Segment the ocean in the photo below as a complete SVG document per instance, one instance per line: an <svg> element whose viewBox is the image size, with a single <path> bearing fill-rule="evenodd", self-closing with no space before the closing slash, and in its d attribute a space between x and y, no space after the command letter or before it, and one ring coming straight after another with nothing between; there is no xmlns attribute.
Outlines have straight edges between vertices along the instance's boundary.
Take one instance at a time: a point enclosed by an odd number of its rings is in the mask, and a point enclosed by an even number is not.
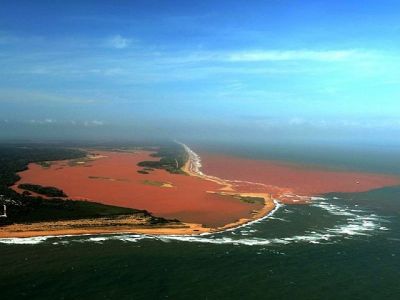
<svg viewBox="0 0 400 300"><path fill-rule="evenodd" d="M364 193L352 194L332 194L315 197L311 205L281 205L267 218L233 230L211 235L195 236L172 236L116 235L82 236L0 240L0 285L1 299L82 299L86 298L107 299L370 299L400 299L400 187L390 187ZM351 160L348 155L356 150L326 149L313 157L310 152L303 149L284 154L263 149L259 146L252 148L222 147L212 150L259 159L282 159L303 164L319 165L380 172L395 174L399 159L393 154L391 165L387 154L379 156L378 152L367 150L364 156Z"/></svg>

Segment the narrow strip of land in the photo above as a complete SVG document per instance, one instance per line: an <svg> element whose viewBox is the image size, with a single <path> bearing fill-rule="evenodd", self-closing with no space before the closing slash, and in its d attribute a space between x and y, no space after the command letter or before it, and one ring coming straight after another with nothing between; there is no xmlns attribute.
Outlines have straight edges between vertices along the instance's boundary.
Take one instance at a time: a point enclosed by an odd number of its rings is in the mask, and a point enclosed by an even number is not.
<svg viewBox="0 0 400 300"><path fill-rule="evenodd" d="M204 227L200 224L193 224L176 222L172 222L164 224L156 224L152 225L147 218L143 218L135 216L120 216L112 218L100 218L60 221L44 222L40 222L29 224L14 224L0 227L0 238L24 238L42 236L80 235L97 234L124 233L132 233L162 235L189 235L210 232L210 229Z"/></svg>

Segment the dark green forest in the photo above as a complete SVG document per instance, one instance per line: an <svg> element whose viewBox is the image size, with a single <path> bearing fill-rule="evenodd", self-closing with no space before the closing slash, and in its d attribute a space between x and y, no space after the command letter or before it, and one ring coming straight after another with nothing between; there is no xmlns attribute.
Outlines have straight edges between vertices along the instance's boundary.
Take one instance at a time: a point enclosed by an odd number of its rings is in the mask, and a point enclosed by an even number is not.
<svg viewBox="0 0 400 300"><path fill-rule="evenodd" d="M151 156L156 157L161 159L158 161L143 161L137 164L140 166L145 168L141 171L145 174L153 169L164 169L169 172L175 174L185 174L181 169L184 165L188 159L187 154L185 150L181 145L175 143L173 144L164 145L155 153L151 154Z"/></svg>
<svg viewBox="0 0 400 300"><path fill-rule="evenodd" d="M68 196L61 190L55 187L43 186L35 184L19 184L17 187L26 191L32 192L49 197L60 197L64 198Z"/></svg>

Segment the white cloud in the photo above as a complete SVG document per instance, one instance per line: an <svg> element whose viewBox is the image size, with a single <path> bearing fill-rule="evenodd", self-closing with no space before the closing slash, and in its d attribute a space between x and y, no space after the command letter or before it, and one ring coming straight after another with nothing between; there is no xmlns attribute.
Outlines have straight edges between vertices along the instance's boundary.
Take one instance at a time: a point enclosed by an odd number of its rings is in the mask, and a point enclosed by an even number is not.
<svg viewBox="0 0 400 300"><path fill-rule="evenodd" d="M293 118L289 120L289 124L292 125L296 126L299 125L303 125L305 124L305 120L301 118L296 117L294 118Z"/></svg>
<svg viewBox="0 0 400 300"><path fill-rule="evenodd" d="M37 120L33 119L29 121L29 123L34 124L53 124L57 122L56 120L48 118L47 118L43 120Z"/></svg>
<svg viewBox="0 0 400 300"><path fill-rule="evenodd" d="M354 50L332 50L324 51L302 50L291 50L287 51L273 50L252 50L248 51L235 52L227 54L227 61L237 62L278 61L301 60L328 61L334 61L346 59L361 54Z"/></svg>
<svg viewBox="0 0 400 300"><path fill-rule="evenodd" d="M131 44L131 40L127 38L125 38L120 35L115 35L107 40L107 45L110 47L117 49L122 49L126 48Z"/></svg>
<svg viewBox="0 0 400 300"><path fill-rule="evenodd" d="M84 121L66 120L57 120L49 118L45 118L47 119L32 119L28 121L28 123L38 125L66 125L92 127L103 126L105 122L98 120L88 120ZM7 122L9 122L8 119Z"/></svg>
<svg viewBox="0 0 400 300"><path fill-rule="evenodd" d="M100 126L104 125L104 122L102 121L97 120L93 120L91 121L86 121L84 122L84 126L88 127L91 126Z"/></svg>

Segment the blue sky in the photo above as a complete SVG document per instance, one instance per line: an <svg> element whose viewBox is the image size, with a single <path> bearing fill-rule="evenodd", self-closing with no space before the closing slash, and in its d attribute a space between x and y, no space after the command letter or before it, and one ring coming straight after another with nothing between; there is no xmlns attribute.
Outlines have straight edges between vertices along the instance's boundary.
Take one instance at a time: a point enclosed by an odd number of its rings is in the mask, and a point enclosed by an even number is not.
<svg viewBox="0 0 400 300"><path fill-rule="evenodd" d="M200 1L1 1L0 22L0 136L63 136L68 138L77 134L109 137L148 134L176 137L199 136L221 138L253 135L259 138L275 135L296 137L345 135L349 137L364 135L381 136L383 131L389 139L400 131L400 62L398 54L400 49L400 4L396 1L298 1Z"/></svg>

